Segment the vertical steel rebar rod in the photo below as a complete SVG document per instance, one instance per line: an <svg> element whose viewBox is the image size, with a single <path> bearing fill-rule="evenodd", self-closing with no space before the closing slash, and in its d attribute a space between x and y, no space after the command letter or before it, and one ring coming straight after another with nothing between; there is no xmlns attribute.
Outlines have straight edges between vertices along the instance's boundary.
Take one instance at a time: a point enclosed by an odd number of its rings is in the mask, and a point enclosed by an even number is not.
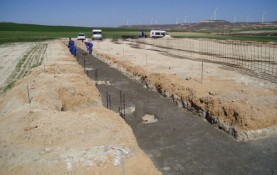
<svg viewBox="0 0 277 175"><path fill-rule="evenodd" d="M120 117L121 115L121 110L119 105L118 110Z"/></svg>
<svg viewBox="0 0 277 175"><path fill-rule="evenodd" d="M109 108L111 111L111 95L110 94L108 95L109 99Z"/></svg>
<svg viewBox="0 0 277 175"><path fill-rule="evenodd" d="M201 85L203 82L203 58L202 60L202 66L201 79Z"/></svg>
<svg viewBox="0 0 277 175"><path fill-rule="evenodd" d="M271 72L274 77L276 74L276 69L274 73L274 69L277 59L277 55L275 55L275 51L276 47L274 44L273 49L273 51L272 56L273 54L272 60L272 64L271 68L272 68Z"/></svg>
<svg viewBox="0 0 277 175"><path fill-rule="evenodd" d="M123 94L123 116L124 120L126 116L125 109L125 94Z"/></svg>
<svg viewBox="0 0 277 175"><path fill-rule="evenodd" d="M271 64L272 52L272 48L270 44L269 46L269 54L268 63L266 67L266 72L269 74L271 74L270 69L271 71L270 67L271 69L270 62Z"/></svg>
<svg viewBox="0 0 277 175"><path fill-rule="evenodd" d="M271 47L269 43L268 45L268 56L267 60L265 60L264 64L263 62L264 66L264 72L268 73L268 70L267 65L271 64L270 63L271 54L270 50L271 52Z"/></svg>
<svg viewBox="0 0 277 175"><path fill-rule="evenodd" d="M27 84L27 92L29 105L31 102L29 90L29 86Z"/></svg>
<svg viewBox="0 0 277 175"><path fill-rule="evenodd" d="M108 100L109 102L108 97L108 92L106 92L106 107L108 108L109 103Z"/></svg>
<svg viewBox="0 0 277 175"><path fill-rule="evenodd" d="M119 110L120 108L119 113L122 118L122 92L120 90L120 101Z"/></svg>

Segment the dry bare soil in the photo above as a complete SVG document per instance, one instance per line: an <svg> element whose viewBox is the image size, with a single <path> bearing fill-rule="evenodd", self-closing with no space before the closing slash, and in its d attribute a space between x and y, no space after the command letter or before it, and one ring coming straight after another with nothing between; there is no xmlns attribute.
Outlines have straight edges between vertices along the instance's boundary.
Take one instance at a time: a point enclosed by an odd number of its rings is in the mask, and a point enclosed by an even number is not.
<svg viewBox="0 0 277 175"><path fill-rule="evenodd" d="M0 47L1 73L1 87L5 86L17 64L23 59L31 61L20 65L27 65L33 62L30 55L32 48L36 48L33 54L38 55L33 59L40 59L43 54L43 61L41 65L35 68L29 69L20 72L27 75L22 79L18 76L13 88L4 93L0 97L0 174L93 174L97 175L104 174L108 175L113 174L161 174L155 168L150 160L139 148L131 129L119 115L103 107L102 107L100 95L96 88L95 83L85 76L82 68L68 52L66 46L61 41L51 41L42 43L28 43L8 45L3 45ZM44 48L42 46L47 46L44 51L38 48ZM16 52L13 50L21 50Z"/></svg>
<svg viewBox="0 0 277 175"><path fill-rule="evenodd" d="M181 107L196 111L199 115L203 117L240 140L245 140L256 139L270 136L277 135L277 84L273 83L241 73L236 70L226 66L209 63L203 63L203 78L201 77L202 63L194 60L169 56L166 52L175 52L159 48L152 45L142 44L138 45L131 41L125 41L119 40L115 41L109 40L99 41L94 41L94 54L98 57L138 80L146 85L150 88L159 91L160 94L173 101ZM78 46L84 49L84 44L79 42Z"/></svg>

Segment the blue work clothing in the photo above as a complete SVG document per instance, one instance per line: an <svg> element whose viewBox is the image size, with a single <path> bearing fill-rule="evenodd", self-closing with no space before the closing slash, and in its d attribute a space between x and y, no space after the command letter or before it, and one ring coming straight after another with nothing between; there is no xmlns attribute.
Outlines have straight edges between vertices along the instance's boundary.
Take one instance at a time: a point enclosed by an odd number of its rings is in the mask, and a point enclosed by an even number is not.
<svg viewBox="0 0 277 175"><path fill-rule="evenodd" d="M68 45L70 51L73 56L73 51L75 46L73 45L75 44L73 40L69 40ZM76 49L76 48L75 47L75 49Z"/></svg>
<svg viewBox="0 0 277 175"><path fill-rule="evenodd" d="M85 42L89 55L91 55L92 54L92 50L93 44L90 42Z"/></svg>
<svg viewBox="0 0 277 175"><path fill-rule="evenodd" d="M74 45L72 48L72 56L73 54L76 58L77 53L77 49Z"/></svg>
<svg viewBox="0 0 277 175"><path fill-rule="evenodd" d="M74 44L75 44L73 40L69 40L68 44L69 48L70 46L74 46Z"/></svg>

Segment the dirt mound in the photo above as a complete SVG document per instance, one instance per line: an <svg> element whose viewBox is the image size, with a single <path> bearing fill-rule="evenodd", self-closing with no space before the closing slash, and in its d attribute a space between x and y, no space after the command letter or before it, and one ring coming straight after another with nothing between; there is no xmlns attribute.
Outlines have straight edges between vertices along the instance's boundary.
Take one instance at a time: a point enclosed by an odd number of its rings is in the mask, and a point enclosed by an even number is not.
<svg viewBox="0 0 277 175"><path fill-rule="evenodd" d="M161 174L155 168L150 160L139 148L131 129L119 115L101 106L101 100L100 95L94 83L85 76L82 69L74 59L73 57L63 54L58 54L59 61L51 61L51 65L42 66L38 67L28 76L17 82L13 88L0 97L0 127L1 131L0 136L0 174ZM56 50L63 50L67 48L56 41L49 44L50 46L54 44Z"/></svg>

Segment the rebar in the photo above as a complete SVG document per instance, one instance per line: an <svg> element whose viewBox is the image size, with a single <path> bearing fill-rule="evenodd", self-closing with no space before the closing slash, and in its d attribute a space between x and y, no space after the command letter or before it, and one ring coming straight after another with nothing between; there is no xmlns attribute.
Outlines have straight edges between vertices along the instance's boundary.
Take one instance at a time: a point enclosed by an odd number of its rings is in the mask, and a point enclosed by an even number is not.
<svg viewBox="0 0 277 175"><path fill-rule="evenodd" d="M125 113L126 115L125 110L125 94L123 94L123 117L125 120Z"/></svg>
<svg viewBox="0 0 277 175"><path fill-rule="evenodd" d="M120 104L118 108L119 114L124 120L126 116L126 109L125 111L126 106L125 101L125 94L123 94L120 90Z"/></svg>
<svg viewBox="0 0 277 175"><path fill-rule="evenodd" d="M230 41L203 39L171 39L166 41L154 40L148 41L142 40L141 42L146 44L150 44L156 47L164 49L169 53L175 55L173 54L189 59L201 61L209 62L231 66L236 68L245 70L249 70L249 74L255 71L255 76L277 83L277 70L276 66L277 62L276 59L277 43L269 43L246 41ZM147 63L147 57L146 60Z"/></svg>
<svg viewBox="0 0 277 175"><path fill-rule="evenodd" d="M203 61L204 62L202 58L202 66L201 79L201 85L203 82L203 63L204 65Z"/></svg>
<svg viewBox="0 0 277 175"><path fill-rule="evenodd" d="M106 94L106 107L109 109L111 109L111 104L112 104L111 100L111 96L107 91Z"/></svg>
<svg viewBox="0 0 277 175"><path fill-rule="evenodd" d="M31 100L29 90L29 86L27 84L27 92L29 105L31 102Z"/></svg>
<svg viewBox="0 0 277 175"><path fill-rule="evenodd" d="M108 109L109 105L109 101L108 92L106 92L106 106Z"/></svg>
<svg viewBox="0 0 277 175"><path fill-rule="evenodd" d="M111 97L110 93L108 97L109 103L109 109L111 109L112 108L111 103L112 105L111 101Z"/></svg>

